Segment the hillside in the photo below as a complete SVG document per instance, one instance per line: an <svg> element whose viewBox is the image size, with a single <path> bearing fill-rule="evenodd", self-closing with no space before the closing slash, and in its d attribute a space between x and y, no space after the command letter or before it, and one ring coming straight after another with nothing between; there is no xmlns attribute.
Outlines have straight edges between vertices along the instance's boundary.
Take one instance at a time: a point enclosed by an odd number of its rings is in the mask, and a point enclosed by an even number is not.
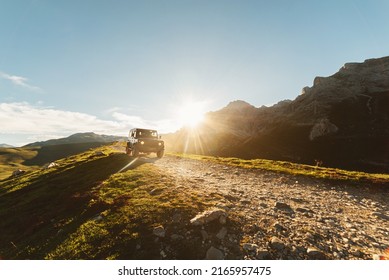
<svg viewBox="0 0 389 280"><path fill-rule="evenodd" d="M4 144L0 144L0 148L12 148L13 146L12 145Z"/></svg>
<svg viewBox="0 0 389 280"><path fill-rule="evenodd" d="M389 224L388 191L389 176L355 173L338 170L291 165L283 162L260 161L193 156L169 155L161 159L150 157L131 158L124 154L123 144L102 147L56 161L56 165L49 168L40 168L17 177L0 182L0 257L4 259L238 259L370 259L388 247ZM325 172L327 180L320 179Z"/></svg>
<svg viewBox="0 0 389 280"><path fill-rule="evenodd" d="M301 94L294 101L288 100L282 101L273 106L257 108L243 101L232 102L224 108L218 111L207 113L205 122L195 129L184 128L172 135L167 135L168 147L171 151L223 156L232 156L249 159L262 158L290 161L311 164L321 163L321 165L373 172L389 172L389 146L387 145L389 137L389 56L377 59L369 59L362 63L347 63L336 73L329 77L316 77L312 87L304 87Z"/></svg>
<svg viewBox="0 0 389 280"><path fill-rule="evenodd" d="M0 148L0 181L11 176L13 172L19 170L30 171L38 168L43 165L48 164L54 161L86 151L118 140L122 140L122 137L102 135L100 135L93 133L77 133L65 138L53 139L46 141L32 143L20 148Z"/></svg>
<svg viewBox="0 0 389 280"><path fill-rule="evenodd" d="M50 145L41 147L39 146L34 146L18 148L0 148L0 180L10 177L14 171L19 170L29 171L34 170L43 165L48 164L59 159L73 155L104 145L104 143L95 143L76 143L70 144Z"/></svg>
<svg viewBox="0 0 389 280"><path fill-rule="evenodd" d="M122 141L126 138L124 137L108 135L104 135L96 134L92 132L88 132L84 133L76 133L64 138L54 139L50 139L50 140L31 143L26 145L25 147L26 147L41 146L39 147L47 146L67 144L91 143L109 143L117 141Z"/></svg>

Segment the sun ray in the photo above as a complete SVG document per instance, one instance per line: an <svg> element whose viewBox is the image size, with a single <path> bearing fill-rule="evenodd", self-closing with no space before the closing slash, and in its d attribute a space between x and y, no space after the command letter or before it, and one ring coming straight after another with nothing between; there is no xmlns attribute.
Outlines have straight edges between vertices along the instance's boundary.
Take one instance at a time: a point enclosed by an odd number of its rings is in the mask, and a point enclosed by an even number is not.
<svg viewBox="0 0 389 280"><path fill-rule="evenodd" d="M190 127L195 127L204 120L205 110L205 103L203 102L198 102L188 101L180 106L178 110L178 114L177 117L179 122L181 126Z"/></svg>

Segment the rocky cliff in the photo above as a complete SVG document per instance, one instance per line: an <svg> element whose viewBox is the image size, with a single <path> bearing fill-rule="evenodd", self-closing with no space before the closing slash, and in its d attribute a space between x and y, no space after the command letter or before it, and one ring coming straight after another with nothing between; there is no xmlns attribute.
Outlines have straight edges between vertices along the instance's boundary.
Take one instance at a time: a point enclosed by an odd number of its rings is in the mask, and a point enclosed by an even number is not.
<svg viewBox="0 0 389 280"><path fill-rule="evenodd" d="M316 163L331 166L377 172L389 172L389 57L370 59L360 63L347 63L334 75L327 77L315 77L312 87L304 87L301 94L293 101L288 100L282 101L271 107L264 107L257 108L243 101L235 101L219 111L208 113L205 123L195 130L184 128L168 138L169 147L175 151L226 156L234 156L246 158L265 158L294 161L312 164Z"/></svg>

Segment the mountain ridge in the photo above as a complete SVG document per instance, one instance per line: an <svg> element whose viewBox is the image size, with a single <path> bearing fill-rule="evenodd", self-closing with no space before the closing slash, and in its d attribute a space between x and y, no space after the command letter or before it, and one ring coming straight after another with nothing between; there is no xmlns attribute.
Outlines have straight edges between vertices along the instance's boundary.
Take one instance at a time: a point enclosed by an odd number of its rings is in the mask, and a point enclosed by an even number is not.
<svg viewBox="0 0 389 280"><path fill-rule="evenodd" d="M208 113L203 124L198 126L197 130L183 128L173 135L170 134L168 147L173 151L220 156L231 156L250 159L255 158L262 158L292 161L301 163L314 164L373 172L389 172L389 146L387 145L389 137L389 57L373 59L368 59L360 63L346 63L339 71L328 77L315 77L312 87L304 87L301 93L293 100L285 100L269 107L264 106L257 108L245 102L239 101L232 102L221 110ZM234 110L240 107L244 110Z"/></svg>
<svg viewBox="0 0 389 280"><path fill-rule="evenodd" d="M0 143L0 148L13 148L14 146L3 143L1 145Z"/></svg>
<svg viewBox="0 0 389 280"><path fill-rule="evenodd" d="M66 137L55 139L49 139L49 140L30 143L22 147L43 146L57 145L64 144L70 144L94 142L95 143L106 143L118 141L122 141L126 138L125 137L119 136L107 135L97 134L93 132L84 132L80 133L76 133Z"/></svg>

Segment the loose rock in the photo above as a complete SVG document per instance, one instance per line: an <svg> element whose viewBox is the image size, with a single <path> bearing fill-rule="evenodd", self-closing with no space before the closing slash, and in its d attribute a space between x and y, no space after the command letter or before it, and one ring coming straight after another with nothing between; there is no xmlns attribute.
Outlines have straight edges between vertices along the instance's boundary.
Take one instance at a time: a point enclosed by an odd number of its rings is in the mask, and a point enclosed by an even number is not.
<svg viewBox="0 0 389 280"><path fill-rule="evenodd" d="M310 258L315 259L326 259L325 254L318 249L313 247L311 247L307 249L307 253Z"/></svg>
<svg viewBox="0 0 389 280"><path fill-rule="evenodd" d="M389 216L382 213L377 212L373 212L372 215L383 220L389 221Z"/></svg>
<svg viewBox="0 0 389 280"><path fill-rule="evenodd" d="M272 237L270 241L270 247L276 250L280 250L279 251L284 249L285 248L285 244L281 240L276 237Z"/></svg>
<svg viewBox="0 0 389 280"><path fill-rule="evenodd" d="M215 220L220 218L222 216L227 216L227 214L224 210L220 209L214 209L212 210L208 210L201 213L197 215L197 216L190 220L190 223L195 226L197 226L207 224Z"/></svg>
<svg viewBox="0 0 389 280"><path fill-rule="evenodd" d="M215 248L215 247L212 246L207 250L205 259L208 260L223 260L224 258L224 253L220 250Z"/></svg>
<svg viewBox="0 0 389 280"><path fill-rule="evenodd" d="M242 246L243 250L248 251L253 251L257 249L258 247L258 245L257 244L245 243Z"/></svg>
<svg viewBox="0 0 389 280"><path fill-rule="evenodd" d="M293 212L293 210L290 205L287 204L282 202L276 202L274 208L275 206L275 209L288 212Z"/></svg>
<svg viewBox="0 0 389 280"><path fill-rule="evenodd" d="M223 239L224 239L227 234L227 228L223 227L222 227L219 232L218 232L216 236L217 238L222 240Z"/></svg>
<svg viewBox="0 0 389 280"><path fill-rule="evenodd" d="M166 232L163 226L161 225L158 226L153 229L153 234L158 237L163 238L165 237Z"/></svg>

